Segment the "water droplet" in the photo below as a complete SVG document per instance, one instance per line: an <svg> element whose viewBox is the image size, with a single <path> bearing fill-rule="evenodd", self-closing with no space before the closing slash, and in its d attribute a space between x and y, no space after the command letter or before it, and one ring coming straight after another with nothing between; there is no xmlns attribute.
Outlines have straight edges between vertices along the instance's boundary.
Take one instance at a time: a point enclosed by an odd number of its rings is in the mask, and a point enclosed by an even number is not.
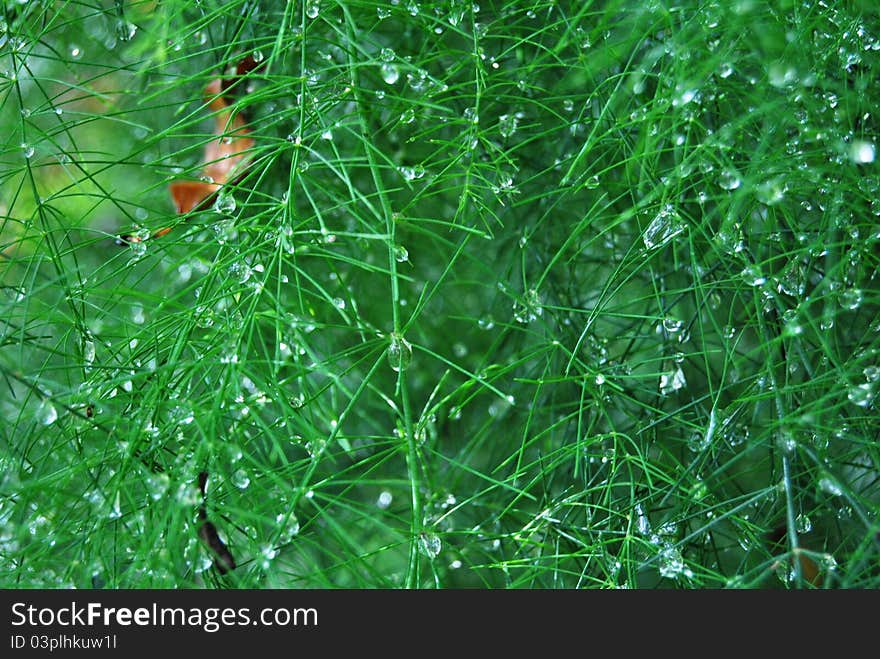
<svg viewBox="0 0 880 659"><path fill-rule="evenodd" d="M305 7L305 12L307 17L311 19L317 18L320 12L320 0L307 0Z"/></svg>
<svg viewBox="0 0 880 659"><path fill-rule="evenodd" d="M792 454L796 450L798 445L796 440L790 432L783 430L778 433L776 437L776 445L784 454Z"/></svg>
<svg viewBox="0 0 880 659"><path fill-rule="evenodd" d="M857 288L851 288L840 293L838 299L840 306L848 310L855 310L859 308L863 301L863 294L861 290Z"/></svg>
<svg viewBox="0 0 880 659"><path fill-rule="evenodd" d="M181 483L176 492L175 499L179 505L186 507L197 505L201 499L201 493L197 486L191 483Z"/></svg>
<svg viewBox="0 0 880 659"><path fill-rule="evenodd" d="M380 58L383 62L391 62L395 59L396 55L393 49L385 47L381 49L379 54Z"/></svg>
<svg viewBox="0 0 880 659"><path fill-rule="evenodd" d="M819 482L819 486L822 491L833 496L839 496L843 494L843 490L838 481L833 477L829 475L824 475Z"/></svg>
<svg viewBox="0 0 880 659"><path fill-rule="evenodd" d="M297 517L293 514L286 515L281 513L276 516L276 523L281 530L279 540L284 543L290 542L292 538L299 534L300 528L300 524Z"/></svg>
<svg viewBox="0 0 880 659"><path fill-rule="evenodd" d="M438 556L442 547L441 539L437 535L432 533L423 532L419 534L418 545L420 553L432 560Z"/></svg>
<svg viewBox="0 0 880 659"><path fill-rule="evenodd" d="M70 51L71 57L74 59L79 59L82 55L82 50L77 46L73 46Z"/></svg>
<svg viewBox="0 0 880 659"><path fill-rule="evenodd" d="M171 421L180 425L190 425L194 420L194 415L191 409L183 405L177 405L171 409L170 416Z"/></svg>
<svg viewBox="0 0 880 659"><path fill-rule="evenodd" d="M377 499L376 503L377 507L384 510L388 508L392 502L393 498L391 492L385 490L380 493Z"/></svg>
<svg viewBox="0 0 880 659"><path fill-rule="evenodd" d="M245 283L250 279L254 271L247 263L235 261L227 269L228 274L236 281L239 283Z"/></svg>
<svg viewBox="0 0 880 659"><path fill-rule="evenodd" d="M409 255L408 251L405 246L399 244L394 246L394 250L395 260L401 263L409 261Z"/></svg>
<svg viewBox="0 0 880 659"><path fill-rule="evenodd" d="M659 570L661 577L674 579L680 576L690 577L693 576L692 572L686 565L679 549L671 544L665 544L660 551L658 557Z"/></svg>
<svg viewBox="0 0 880 659"><path fill-rule="evenodd" d="M798 80L798 74L794 67L781 62L774 62L768 68L768 81L774 87L779 88L783 88L794 85Z"/></svg>
<svg viewBox="0 0 880 659"><path fill-rule="evenodd" d="M859 384L850 388L847 395L849 401L858 406L865 408L870 407L875 397L875 388L873 382L868 382Z"/></svg>
<svg viewBox="0 0 880 659"><path fill-rule="evenodd" d="M584 184L584 188L592 190L598 188L600 184L600 179L598 175L593 175L586 180Z"/></svg>
<svg viewBox="0 0 880 659"><path fill-rule="evenodd" d="M742 182L738 172L734 169L725 169L720 172L718 183L722 189L731 191L740 187Z"/></svg>
<svg viewBox="0 0 880 659"><path fill-rule="evenodd" d="M676 87L675 91L676 95L673 99L672 103L673 107L681 107L686 105L698 98L699 94L699 90L694 88L690 88L680 83Z"/></svg>
<svg viewBox="0 0 880 659"><path fill-rule="evenodd" d="M796 528L798 533L805 534L811 532L813 527L812 522L808 515L800 514L796 518Z"/></svg>
<svg viewBox="0 0 880 659"><path fill-rule="evenodd" d="M407 125L411 124L415 121L416 115L415 109L410 107L403 112L400 117L400 122Z"/></svg>
<svg viewBox="0 0 880 659"><path fill-rule="evenodd" d="M755 193L758 200L762 203L769 206L777 204L784 199L787 190L787 186L781 177L777 177L760 184L755 189Z"/></svg>
<svg viewBox="0 0 880 659"><path fill-rule="evenodd" d="M110 519L118 519L122 516L121 507L120 493L117 489L111 509L108 515Z"/></svg>
<svg viewBox="0 0 880 659"><path fill-rule="evenodd" d="M734 71L734 67L731 63L725 62L720 65L718 74L722 78L727 78L731 76Z"/></svg>
<svg viewBox="0 0 880 659"><path fill-rule="evenodd" d="M391 16L391 9L384 7L377 7L376 11L378 16L379 20L383 20Z"/></svg>
<svg viewBox="0 0 880 659"><path fill-rule="evenodd" d="M782 313L782 318L784 325L784 332L786 336L798 336L804 334L804 327L800 324L798 311L795 309L787 309Z"/></svg>
<svg viewBox="0 0 880 659"><path fill-rule="evenodd" d="M116 34L119 40L126 42L134 38L138 28L135 24L124 20L121 18L117 20L115 28Z"/></svg>
<svg viewBox="0 0 880 659"><path fill-rule="evenodd" d="M685 230L686 226L684 222L678 213L671 205L666 205L654 218L645 231L643 238L644 243L647 249L651 250L660 247Z"/></svg>
<svg viewBox="0 0 880 659"><path fill-rule="evenodd" d="M43 399L37 409L36 416L40 423L44 425L50 425L56 421L58 417L57 411L53 404L47 399Z"/></svg>
<svg viewBox="0 0 880 659"><path fill-rule="evenodd" d="M858 164L869 164L874 162L875 156L875 146L873 143L862 140L854 140L850 146L849 154L852 161Z"/></svg>
<svg viewBox="0 0 880 659"><path fill-rule="evenodd" d="M146 478L145 481L148 494L155 502L162 498L169 489L170 479L168 475L164 473L154 474L150 473Z"/></svg>
<svg viewBox="0 0 880 659"><path fill-rule="evenodd" d="M337 297L332 299L332 303L337 309L344 310L346 307L346 303L344 299Z"/></svg>
<svg viewBox="0 0 880 659"><path fill-rule="evenodd" d="M660 375L659 391L663 395L667 395L688 386L682 369L679 367L674 370Z"/></svg>
<svg viewBox="0 0 880 659"><path fill-rule="evenodd" d="M260 548L259 555L259 559L260 567L265 570L269 568L272 562L278 554L278 550L267 544L263 544Z"/></svg>
<svg viewBox="0 0 880 659"><path fill-rule="evenodd" d="M516 321L525 324L533 321L543 315L543 308L542 301L536 289L528 289L521 300L516 300L513 305L513 314Z"/></svg>
<svg viewBox="0 0 880 659"><path fill-rule="evenodd" d="M234 196L230 193L220 193L217 197L214 203L213 207L216 212L223 214L231 214L236 210L237 204Z"/></svg>
<svg viewBox="0 0 880 659"><path fill-rule="evenodd" d="M96 355L96 347L94 341L88 340L83 343L83 360L86 367L87 368L91 367L94 362Z"/></svg>
<svg viewBox="0 0 880 659"><path fill-rule="evenodd" d="M397 372L406 370L410 365L412 358L412 347L403 337L397 334L391 334L390 341L387 350L387 358L392 369Z"/></svg>
<svg viewBox="0 0 880 659"><path fill-rule="evenodd" d="M637 503L634 508L634 511L636 515L637 529L638 533L643 536L648 536L652 533L650 522L646 513L641 503Z"/></svg>
<svg viewBox="0 0 880 659"><path fill-rule="evenodd" d="M398 168L405 180L410 181L417 180L423 178L425 174L425 170L423 166L419 165L413 166L415 167L402 166Z"/></svg>
<svg viewBox="0 0 880 659"><path fill-rule="evenodd" d="M681 320L671 316L663 317L662 326L665 331L669 333L678 333L684 327L684 322Z"/></svg>
<svg viewBox="0 0 880 659"><path fill-rule="evenodd" d="M755 286L760 286L766 283L767 279L762 273L761 269L756 265L752 264L743 269L741 273L741 276L748 285Z"/></svg>
<svg viewBox="0 0 880 659"><path fill-rule="evenodd" d="M523 117L522 113L515 113L511 114L506 114L499 116L498 123L499 132L503 138L508 138L515 134L518 128L519 120Z"/></svg>
<svg viewBox="0 0 880 659"><path fill-rule="evenodd" d="M863 369L863 374L868 382L875 382L880 380L880 367L874 366L868 366Z"/></svg>
<svg viewBox="0 0 880 659"><path fill-rule="evenodd" d="M483 330L492 330L495 326L495 322L493 317L490 314L480 317L477 322L479 328Z"/></svg>
<svg viewBox="0 0 880 659"><path fill-rule="evenodd" d="M233 484L238 488L243 490L248 488L251 481L249 476L243 468L238 468L232 475L231 479Z"/></svg>
<svg viewBox="0 0 880 659"><path fill-rule="evenodd" d="M695 453L699 453L709 448L711 444L711 439L710 434L699 431L694 431L691 435L687 442L687 446L689 450Z"/></svg>
<svg viewBox="0 0 880 659"><path fill-rule="evenodd" d="M24 156L26 159L30 159L34 155L35 151L34 147L32 145L25 143L21 143L20 146Z"/></svg>

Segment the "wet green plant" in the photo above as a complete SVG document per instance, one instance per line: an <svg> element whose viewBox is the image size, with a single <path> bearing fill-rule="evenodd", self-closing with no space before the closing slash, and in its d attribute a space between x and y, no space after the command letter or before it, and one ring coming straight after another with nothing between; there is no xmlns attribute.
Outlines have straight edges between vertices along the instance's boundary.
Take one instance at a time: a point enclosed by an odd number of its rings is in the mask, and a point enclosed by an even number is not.
<svg viewBox="0 0 880 659"><path fill-rule="evenodd" d="M880 379L877 268L880 177L876 160L880 23L876 9L856 3L717 3L501 1L202 2L6 3L0 30L1 160L0 181L0 411L0 581L7 587L493 587L528 588L877 587L880 531L876 397ZM200 180L206 143L216 140L206 86L248 55L262 65L229 89L235 115L243 117L254 141L245 175L227 183L212 207L179 217L167 192L171 181ZM119 247L122 233L141 238Z"/></svg>

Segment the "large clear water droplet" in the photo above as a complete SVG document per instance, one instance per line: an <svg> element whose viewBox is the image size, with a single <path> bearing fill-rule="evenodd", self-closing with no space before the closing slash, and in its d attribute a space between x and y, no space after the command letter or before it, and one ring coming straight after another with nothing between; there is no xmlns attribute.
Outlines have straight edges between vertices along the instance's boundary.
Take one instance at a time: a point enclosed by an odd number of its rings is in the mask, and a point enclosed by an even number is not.
<svg viewBox="0 0 880 659"><path fill-rule="evenodd" d="M659 572L662 577L674 579L680 576L688 577L692 576L692 572L686 565L679 549L671 544L665 544L660 551L658 556Z"/></svg>
<svg viewBox="0 0 880 659"><path fill-rule="evenodd" d="M391 85L395 84L399 78L399 70L397 66L392 63L384 62L380 66L380 75L385 83Z"/></svg>
<svg viewBox="0 0 880 659"><path fill-rule="evenodd" d="M843 494L843 490L838 481L834 477L827 475L821 478L819 482L819 488L828 494L835 496L839 496Z"/></svg>
<svg viewBox="0 0 880 659"><path fill-rule="evenodd" d="M249 476L245 470L239 467L232 475L232 483L238 488L243 490L248 488L251 481Z"/></svg>
<svg viewBox="0 0 880 659"><path fill-rule="evenodd" d="M873 381L856 385L850 388L847 395L849 401L858 406L866 408L872 404L875 396L875 390Z"/></svg>
<svg viewBox="0 0 880 659"><path fill-rule="evenodd" d="M392 502L393 498L392 493L384 489L379 495L376 502L377 507L383 510L388 508Z"/></svg>
<svg viewBox="0 0 880 659"><path fill-rule="evenodd" d="M276 523L280 528L280 541L285 543L288 542L300 532L300 524L296 516L292 513L288 515L281 513L276 516Z"/></svg>
<svg viewBox="0 0 880 659"><path fill-rule="evenodd" d="M660 375L659 391L663 395L668 395L673 392L678 391L686 387L687 383L682 369L679 367L671 371Z"/></svg>
<svg viewBox="0 0 880 659"><path fill-rule="evenodd" d="M671 205L666 205L654 218L645 231L643 239L646 248L650 250L660 247L665 244L684 231L686 226L684 222L678 213Z"/></svg>
<svg viewBox="0 0 880 659"><path fill-rule="evenodd" d="M869 164L874 162L875 158L875 146L873 143L862 140L854 140L850 146L849 156L852 161L858 164Z"/></svg>
<svg viewBox="0 0 880 659"><path fill-rule="evenodd" d="M779 178L775 178L760 184L755 189L755 193L758 200L762 203L769 206L774 205L780 202L784 199L787 190L787 186L783 179Z"/></svg>
<svg viewBox="0 0 880 659"><path fill-rule="evenodd" d="M119 40L126 42L134 38L138 28L135 24L120 18L117 20L115 28L116 34Z"/></svg>
<svg viewBox="0 0 880 659"><path fill-rule="evenodd" d="M389 345L386 352L388 361L392 369L397 372L406 370L410 365L412 358L412 347L403 337L397 334L391 334Z"/></svg>
<svg viewBox="0 0 880 659"><path fill-rule="evenodd" d="M767 280L760 268L756 265L752 264L743 269L741 273L741 276L748 285L755 286L762 286Z"/></svg>
<svg viewBox="0 0 880 659"><path fill-rule="evenodd" d="M723 169L719 175L718 184L722 189L730 191L737 189L741 186L742 182L738 172L734 169Z"/></svg>
<svg viewBox="0 0 880 659"><path fill-rule="evenodd" d="M236 210L237 206L236 200L232 194L224 192L218 195L214 203L214 210L219 213L228 215L232 213Z"/></svg>
<svg viewBox="0 0 880 659"><path fill-rule="evenodd" d="M83 343L83 358L84 364L86 368L90 368L93 364L95 360L96 356L96 347L94 341L88 340Z"/></svg>
<svg viewBox="0 0 880 659"><path fill-rule="evenodd" d="M536 289L530 289L524 293L522 298L515 301L513 307L513 314L516 321L525 324L533 321L543 315L543 306L542 301Z"/></svg>
<svg viewBox="0 0 880 659"><path fill-rule="evenodd" d="M260 547L259 560L260 567L264 570L270 568L272 561L278 556L278 550L267 544L265 544Z"/></svg>
<svg viewBox="0 0 880 659"><path fill-rule="evenodd" d="M859 308L862 303L864 296L862 291L857 288L851 288L840 293L838 300L841 306L842 307L849 310L855 310Z"/></svg>
<svg viewBox="0 0 880 659"><path fill-rule="evenodd" d="M419 536L418 546L420 553L432 560L438 556L442 548L442 543L440 538L436 534L425 532L421 532Z"/></svg>
<svg viewBox="0 0 880 659"><path fill-rule="evenodd" d="M808 515L803 514L799 514L796 518L796 526L797 532L803 534L811 532L813 527L812 522Z"/></svg>
<svg viewBox="0 0 880 659"><path fill-rule="evenodd" d="M44 425L50 425L56 421L58 417L57 411L53 404L48 400L44 399L39 406L36 413L37 419Z"/></svg>
<svg viewBox="0 0 880 659"><path fill-rule="evenodd" d="M637 503L634 508L634 512L636 517L636 527L639 534L643 536L649 536L652 532L649 519L641 503Z"/></svg>

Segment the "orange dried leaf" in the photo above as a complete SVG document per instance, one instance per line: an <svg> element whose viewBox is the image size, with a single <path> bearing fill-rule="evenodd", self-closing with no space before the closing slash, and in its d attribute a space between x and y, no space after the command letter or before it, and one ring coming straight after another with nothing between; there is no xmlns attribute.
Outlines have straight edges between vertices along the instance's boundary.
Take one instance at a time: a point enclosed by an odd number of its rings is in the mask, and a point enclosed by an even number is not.
<svg viewBox="0 0 880 659"><path fill-rule="evenodd" d="M240 114L234 116L226 99L223 95L223 82L219 78L214 80L206 87L205 94L209 104L209 108L215 112L214 133L217 137L206 144L203 159L204 165L201 176L207 181L195 182L175 182L169 186L178 214L184 214L204 208L207 201L213 197L223 184L228 182L232 173L239 170L246 162L254 142Z"/></svg>
<svg viewBox="0 0 880 659"><path fill-rule="evenodd" d="M217 78L207 85L204 92L209 109L215 113L213 137L204 147L201 181L175 181L168 186L177 214L182 215L205 209L210 205L224 184L238 179L245 173L254 143L241 114L233 112L226 95L234 80ZM259 66L249 55L238 63L236 70L236 78L245 75ZM116 242L120 244L141 242L145 239L132 235L125 235ZM171 227L165 227L152 234L149 238L156 238L171 232Z"/></svg>

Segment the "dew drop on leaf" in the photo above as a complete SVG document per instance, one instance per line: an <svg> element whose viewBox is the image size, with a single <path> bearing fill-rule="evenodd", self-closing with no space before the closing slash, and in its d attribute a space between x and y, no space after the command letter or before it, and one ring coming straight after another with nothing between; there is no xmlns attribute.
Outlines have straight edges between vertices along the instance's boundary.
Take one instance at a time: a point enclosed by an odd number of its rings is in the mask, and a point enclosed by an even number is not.
<svg viewBox="0 0 880 659"><path fill-rule="evenodd" d="M753 264L748 266L741 271L741 276L747 285L754 286L762 286L767 280L758 266Z"/></svg>
<svg viewBox="0 0 880 659"><path fill-rule="evenodd" d="M232 475L232 483L238 488L243 490L248 488L250 484L250 478L247 473L243 468L238 468Z"/></svg>
<svg viewBox="0 0 880 659"><path fill-rule="evenodd" d="M643 241L646 248L650 250L660 247L685 230L686 226L678 213L671 205L668 205L660 210L644 232L643 237Z"/></svg>
<svg viewBox="0 0 880 659"><path fill-rule="evenodd" d="M875 158L875 146L873 143L862 140L854 140L851 144L849 154L852 161L858 164L869 164L874 162Z"/></svg>
<svg viewBox="0 0 880 659"><path fill-rule="evenodd" d="M115 28L116 34L119 40L126 42L134 38L138 28L135 24L120 18L117 20Z"/></svg>
<svg viewBox="0 0 880 659"><path fill-rule="evenodd" d="M214 203L214 210L219 213L228 215L234 212L237 208L237 204L234 196L230 193L220 193L217 197Z"/></svg>
<svg viewBox="0 0 880 659"><path fill-rule="evenodd" d="M525 292L522 298L515 301L513 305L513 314L516 321L520 323L526 324L531 322L543 315L543 306L542 301L536 289L530 289Z"/></svg>
<svg viewBox="0 0 880 659"><path fill-rule="evenodd" d="M432 560L438 556L442 547L441 539L436 534L425 532L419 533L418 543L418 547L421 554Z"/></svg>
<svg viewBox="0 0 880 659"><path fill-rule="evenodd" d="M412 347L403 337L397 334L392 334L390 340L387 350L387 358L391 367L394 371L399 372L406 370L410 365L412 358Z"/></svg>
<svg viewBox="0 0 880 659"><path fill-rule="evenodd" d="M796 528L798 533L805 534L810 532L813 527L812 522L808 515L800 514L796 518Z"/></svg>
<svg viewBox="0 0 880 659"><path fill-rule="evenodd" d="M873 382L866 382L854 386L849 389L847 396L849 401L857 406L867 408L872 404L875 396L875 388Z"/></svg>
<svg viewBox="0 0 880 659"><path fill-rule="evenodd" d="M37 410L36 416L40 423L44 425L50 425L56 421L58 417L57 411L53 404L48 400L44 399L40 404Z"/></svg>

